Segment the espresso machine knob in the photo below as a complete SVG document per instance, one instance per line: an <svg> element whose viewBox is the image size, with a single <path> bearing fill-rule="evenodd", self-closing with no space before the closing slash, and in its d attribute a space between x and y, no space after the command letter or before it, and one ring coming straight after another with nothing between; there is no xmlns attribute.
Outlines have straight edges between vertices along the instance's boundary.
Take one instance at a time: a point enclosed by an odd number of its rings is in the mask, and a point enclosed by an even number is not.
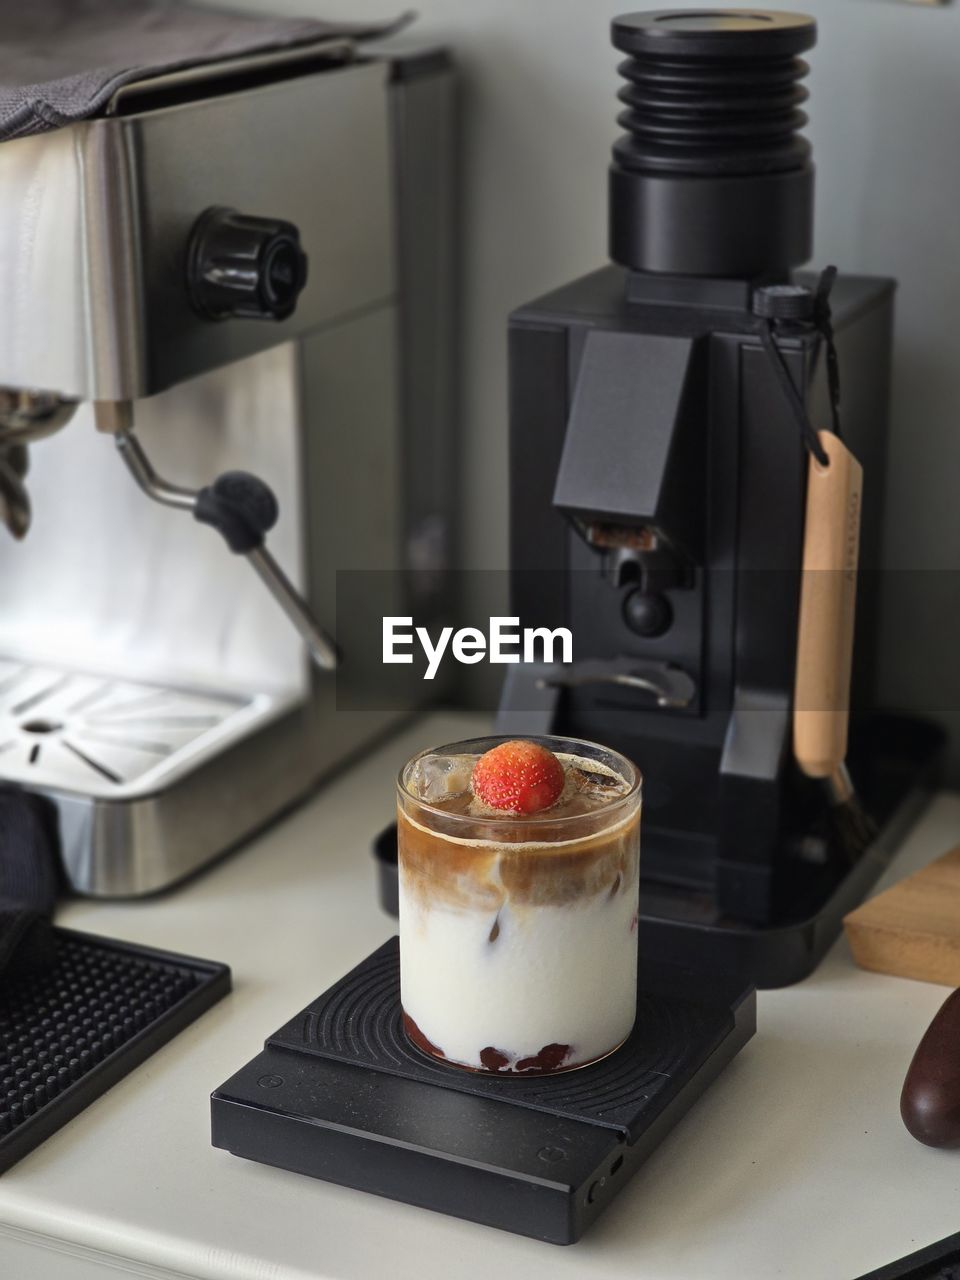
<svg viewBox="0 0 960 1280"><path fill-rule="evenodd" d="M187 255L187 283L192 304L199 313L210 320L237 317L283 320L292 314L307 277L307 258L301 247L299 231L294 224L277 219L249 216L230 208L214 207L202 213L191 231Z"/></svg>

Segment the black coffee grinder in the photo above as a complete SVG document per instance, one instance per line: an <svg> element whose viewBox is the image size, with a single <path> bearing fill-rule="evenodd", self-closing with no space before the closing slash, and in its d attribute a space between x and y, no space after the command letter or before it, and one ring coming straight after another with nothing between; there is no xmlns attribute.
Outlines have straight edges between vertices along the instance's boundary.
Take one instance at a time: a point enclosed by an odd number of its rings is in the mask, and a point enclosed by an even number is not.
<svg viewBox="0 0 960 1280"><path fill-rule="evenodd" d="M936 754L939 732L911 719L877 714L875 682L878 616L884 584L879 570L894 284L884 279L839 276L827 304L814 279L791 274L811 256L814 174L804 124L803 54L816 43L816 22L800 14L735 11L637 13L613 21L613 43L624 53L621 126L610 171L610 265L519 309L510 321L511 610L528 626L570 628L575 645L572 665L510 668L498 721L501 733L555 732L605 742L636 760L644 775L642 938L659 955L708 960L746 971L762 985L782 985L808 974L839 930L841 918L878 874L919 805L919 782ZM832 361L841 374L843 439L863 465L864 479L849 767L879 833L865 850L842 847L824 788L799 773L790 746L808 455L797 416L829 428Z"/></svg>

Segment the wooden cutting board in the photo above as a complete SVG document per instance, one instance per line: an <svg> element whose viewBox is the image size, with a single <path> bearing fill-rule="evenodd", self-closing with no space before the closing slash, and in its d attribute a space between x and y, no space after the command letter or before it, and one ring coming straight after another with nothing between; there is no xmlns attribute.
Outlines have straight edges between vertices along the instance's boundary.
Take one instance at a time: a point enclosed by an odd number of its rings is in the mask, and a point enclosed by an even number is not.
<svg viewBox="0 0 960 1280"><path fill-rule="evenodd" d="M866 969L960 988L960 850L959 846L911 876L865 903L844 918L844 927L855 962Z"/></svg>

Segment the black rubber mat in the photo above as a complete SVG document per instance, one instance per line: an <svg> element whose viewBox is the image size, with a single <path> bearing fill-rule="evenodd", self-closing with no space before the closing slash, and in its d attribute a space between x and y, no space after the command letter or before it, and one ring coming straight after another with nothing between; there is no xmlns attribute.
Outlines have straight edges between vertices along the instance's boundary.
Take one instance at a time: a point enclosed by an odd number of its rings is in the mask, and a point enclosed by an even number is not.
<svg viewBox="0 0 960 1280"><path fill-rule="evenodd" d="M741 994L741 984L712 983L703 975L681 995L659 969L641 967L637 1022L630 1038L620 1051L592 1065L555 1076L507 1079L453 1069L419 1051L408 1039L401 1025L398 946L395 938L382 947L268 1039L268 1045L343 1061L540 1111L617 1130L629 1140L665 1107L674 1092L690 1077L732 1031L735 1019L730 1003Z"/></svg>
<svg viewBox="0 0 960 1280"><path fill-rule="evenodd" d="M63 929L56 929L56 964L43 975L4 981L0 987L0 1173L8 1169L230 991L230 969L226 966Z"/></svg>

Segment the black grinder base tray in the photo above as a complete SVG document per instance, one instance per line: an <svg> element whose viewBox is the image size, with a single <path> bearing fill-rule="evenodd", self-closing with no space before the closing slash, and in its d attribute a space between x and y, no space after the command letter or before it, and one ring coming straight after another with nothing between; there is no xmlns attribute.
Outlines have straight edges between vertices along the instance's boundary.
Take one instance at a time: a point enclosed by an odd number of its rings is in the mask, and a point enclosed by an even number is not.
<svg viewBox="0 0 960 1280"><path fill-rule="evenodd" d="M39 975L6 978L0 984L0 1173L4 1172L116 1083L229 991L231 983L229 967L61 928L54 929L55 957L53 966Z"/></svg>
<svg viewBox="0 0 960 1280"><path fill-rule="evenodd" d="M560 1076L503 1079L463 1071L428 1058L407 1040L401 1024L398 943L393 938L269 1038L261 1053L212 1094L212 1143L239 1156L557 1244L574 1243L755 1030L755 991L719 975L643 963L637 1024L627 1044L605 1060Z"/></svg>

